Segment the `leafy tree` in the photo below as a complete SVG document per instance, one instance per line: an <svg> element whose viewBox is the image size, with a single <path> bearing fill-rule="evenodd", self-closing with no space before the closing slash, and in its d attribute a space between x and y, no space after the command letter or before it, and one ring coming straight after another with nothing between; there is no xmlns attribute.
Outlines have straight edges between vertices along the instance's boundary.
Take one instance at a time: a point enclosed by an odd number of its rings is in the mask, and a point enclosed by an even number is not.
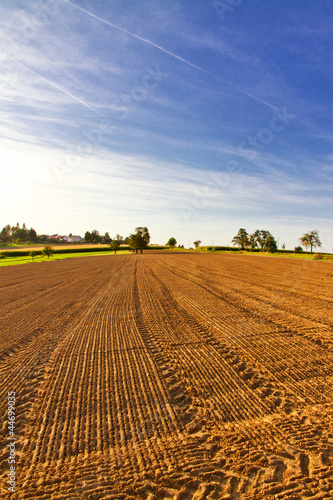
<svg viewBox="0 0 333 500"><path fill-rule="evenodd" d="M2 230L0 234L0 242L2 243L6 243L10 241L11 239L11 227L10 225L6 225Z"/></svg>
<svg viewBox="0 0 333 500"><path fill-rule="evenodd" d="M193 242L193 243L196 249L199 245L200 247L201 241L201 240L197 240Z"/></svg>
<svg viewBox="0 0 333 500"><path fill-rule="evenodd" d="M298 239L306 248L310 247L311 249L311 254L313 249L314 248L323 246L322 245L322 243L319 238L318 230L311 230L313 231L309 231L309 233L304 233L302 237Z"/></svg>
<svg viewBox="0 0 333 500"><path fill-rule="evenodd" d="M248 238L249 243L249 247L253 250L257 248L258 248L258 244L255 236L253 235L255 234L250 234Z"/></svg>
<svg viewBox="0 0 333 500"><path fill-rule="evenodd" d="M137 234L134 233L129 236L129 247L134 250L135 250L135 254L140 249L139 238Z"/></svg>
<svg viewBox="0 0 333 500"><path fill-rule="evenodd" d="M32 227L29 231L29 241L33 242L37 242L37 234L36 232Z"/></svg>
<svg viewBox="0 0 333 500"><path fill-rule="evenodd" d="M100 235L98 230L94 229L91 233L88 231L86 232L84 237L84 241L88 243L102 243L103 239L103 236Z"/></svg>
<svg viewBox="0 0 333 500"><path fill-rule="evenodd" d="M41 234L43 235L38 235L38 242L41 243L46 243L50 241L50 237L49 235Z"/></svg>
<svg viewBox="0 0 333 500"><path fill-rule="evenodd" d="M300 253L303 252L303 248L301 246L297 246L294 248L294 252L296 253Z"/></svg>
<svg viewBox="0 0 333 500"><path fill-rule="evenodd" d="M108 232L106 232L103 238L103 242L107 244L109 244L113 241L112 240Z"/></svg>
<svg viewBox="0 0 333 500"><path fill-rule="evenodd" d="M29 252L29 255L32 259L33 260L36 255L36 252L32 250L32 251Z"/></svg>
<svg viewBox="0 0 333 500"><path fill-rule="evenodd" d="M47 255L48 257L48 258L54 253L54 249L50 246L48 245L44 247L42 251L42 255Z"/></svg>
<svg viewBox="0 0 333 500"><path fill-rule="evenodd" d="M120 247L119 243L115 240L113 240L113 241L109 243L110 249L112 252L113 250L116 255L117 249L118 251Z"/></svg>
<svg viewBox="0 0 333 500"><path fill-rule="evenodd" d="M120 234L116 234L115 239L118 243L119 245L123 243L124 241L123 235L122 237Z"/></svg>
<svg viewBox="0 0 333 500"><path fill-rule="evenodd" d="M91 242L94 243L101 243L103 238L99 233L99 231L97 230L93 230L91 233Z"/></svg>
<svg viewBox="0 0 333 500"><path fill-rule="evenodd" d="M238 245L243 250L247 247L249 246L249 236L247 232L244 228L240 228L237 234L232 240L233 245Z"/></svg>
<svg viewBox="0 0 333 500"><path fill-rule="evenodd" d="M277 243L275 239L268 230L256 230L254 233L249 236L249 242L251 246L252 250L253 249L259 246L260 250L264 251L275 252L278 248Z"/></svg>
<svg viewBox="0 0 333 500"><path fill-rule="evenodd" d="M26 228L22 227L23 228L17 228L12 235L12 239L14 240L27 241L29 240L29 232Z"/></svg>
<svg viewBox="0 0 333 500"><path fill-rule="evenodd" d="M259 246L261 250L264 250L265 243L268 236L270 234L269 231L265 230L256 230L253 234L254 239Z"/></svg>
<svg viewBox="0 0 333 500"><path fill-rule="evenodd" d="M284 251L286 248L286 246L284 242L281 247Z"/></svg>
<svg viewBox="0 0 333 500"><path fill-rule="evenodd" d="M147 227L137 227L135 230L136 232L130 235L129 240L129 244L132 249L137 253L138 250L140 250L142 254L143 249L147 248L150 240L150 235Z"/></svg>
<svg viewBox="0 0 333 500"><path fill-rule="evenodd" d="M91 234L88 230L85 234L84 239L85 242L90 243L91 243Z"/></svg>
<svg viewBox="0 0 333 500"><path fill-rule="evenodd" d="M167 245L171 247L175 247L177 243L176 239L173 237L172 237L168 240Z"/></svg>
<svg viewBox="0 0 333 500"><path fill-rule="evenodd" d="M276 251L277 251L278 247L277 243L274 237L269 233L266 238L265 241L263 249L266 251L273 253Z"/></svg>

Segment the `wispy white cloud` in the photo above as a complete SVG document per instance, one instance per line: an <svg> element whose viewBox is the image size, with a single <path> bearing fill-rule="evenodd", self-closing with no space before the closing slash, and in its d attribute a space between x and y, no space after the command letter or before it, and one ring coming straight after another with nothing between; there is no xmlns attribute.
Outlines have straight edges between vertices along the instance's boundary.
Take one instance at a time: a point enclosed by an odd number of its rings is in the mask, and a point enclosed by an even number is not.
<svg viewBox="0 0 333 500"><path fill-rule="evenodd" d="M81 99L69 92L65 89L50 80L39 73L30 68L26 65L9 55L1 51L1 54L5 56L9 59L13 61L17 64L24 68L26 70L32 73L39 78L59 91L65 94L87 108L96 113L100 115L101 115L97 110L90 106L85 102Z"/></svg>
<svg viewBox="0 0 333 500"><path fill-rule="evenodd" d="M311 195L309 186L301 182L296 184L286 175L278 177L275 173L269 172L259 176L253 176L242 173L235 173L226 178L224 184L217 185L214 179L218 179L215 171L194 169L189 165L184 164L179 168L179 162L152 161L149 157L111 153L107 150L98 150L94 156L82 156L77 167L64 170L60 180L53 165L65 165L65 156L61 149L49 148L28 144L21 144L19 148L9 140L1 140L0 163L7 166L3 180L5 185L13 185L19 177L22 181L16 190L18 201L15 214L23 209L25 196L33 196L31 207L24 207L25 218L33 223L36 207L45 204L45 220L55 220L54 214L58 213L58 223L65 213L71 214L70 221L77 231L83 231L96 226L96 215L104 211L103 226L114 224L118 216L118 225L130 223L136 217L128 218L128 212L145 214L143 218L151 218L153 223L155 213L166 214L177 225L183 220L184 232L188 232L188 220L183 215L190 213L190 222L207 219L214 220L228 213L228 220L237 226L244 210L266 226L273 217L275 206L285 206L283 212L287 216L288 210L293 210L292 216L304 220L304 205L312 212L316 211L316 217L325 220L323 206L328 210L333 208L333 203L322 184L323 196L319 199ZM5 209L9 201L8 196L5 192L1 202L1 210ZM325 238L330 237L325 232Z"/></svg>
<svg viewBox="0 0 333 500"><path fill-rule="evenodd" d="M8 181L15 182L20 201L10 210L15 221L20 219L19 211L29 214L38 231L47 231L47 216L55 231L66 231L56 224L65 224L71 214L71 231L82 232L85 224L108 230L118 217L119 230L125 232L129 224L136 225L136 214L152 223L158 235L162 234L162 219L166 228L183 226L186 234L197 228L201 231L214 232L219 218L236 227L243 219L263 226L266 219L276 226L275 213L286 219L312 222L330 220L332 183L332 152L327 103L304 83L313 53L307 54L303 65L299 64L300 45L294 53L287 49L287 27L272 32L268 43L260 45L263 35L259 29L267 20L252 17L254 27L249 28L246 16L255 14L252 6L237 10L237 23L221 25L212 8L201 17L204 6L185 3L168 4L130 1L126 10L119 1L96 5L88 1L83 7L71 1L54 2L56 13L46 12L42 3L33 1L18 7L9 1L0 5L0 92L2 108L0 115L1 163L7 166ZM297 117L286 129L261 146L251 158L240 145L269 127L276 110L284 107ZM159 70L164 76L149 91L143 86L148 77L147 68ZM110 130L103 131L101 140L96 140L103 120L97 113L105 114ZM54 163L67 167L61 183L53 168ZM217 188L211 182L218 171L228 179ZM230 160L238 164L238 169L231 174L226 167ZM182 212L185 208L193 213L185 225ZM9 196L6 192L1 202L8 210ZM72 156L76 166L68 165L68 156ZM293 21L296 26L302 31L302 22ZM87 146L90 155L79 152ZM283 62L277 50L287 57ZM46 224L43 230L35 220ZM323 70L321 58L315 60ZM294 63L297 73L289 70Z"/></svg>

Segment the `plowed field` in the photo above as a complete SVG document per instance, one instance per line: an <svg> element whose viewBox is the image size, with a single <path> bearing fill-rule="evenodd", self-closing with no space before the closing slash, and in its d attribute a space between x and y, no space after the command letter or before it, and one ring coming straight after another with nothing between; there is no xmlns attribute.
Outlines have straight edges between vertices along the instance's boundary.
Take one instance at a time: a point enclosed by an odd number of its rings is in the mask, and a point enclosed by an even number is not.
<svg viewBox="0 0 333 500"><path fill-rule="evenodd" d="M7 392L15 391L17 400L16 429L16 492L10 497L20 499L173 499L181 500L220 499L333 499L333 269L330 263L235 255L181 254L146 253L139 255L94 257L3 268L0 273L0 351L1 419L3 442L7 439ZM3 497L7 497L8 450L5 445L1 451L1 485Z"/></svg>

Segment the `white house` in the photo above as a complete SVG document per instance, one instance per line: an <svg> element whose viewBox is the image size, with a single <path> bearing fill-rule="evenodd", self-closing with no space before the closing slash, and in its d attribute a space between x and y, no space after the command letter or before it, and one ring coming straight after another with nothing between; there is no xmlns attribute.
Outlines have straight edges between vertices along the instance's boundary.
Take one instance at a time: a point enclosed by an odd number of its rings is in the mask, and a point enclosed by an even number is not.
<svg viewBox="0 0 333 500"><path fill-rule="evenodd" d="M68 241L72 243L80 243L84 240L83 239L81 236L77 235L73 235L68 237Z"/></svg>

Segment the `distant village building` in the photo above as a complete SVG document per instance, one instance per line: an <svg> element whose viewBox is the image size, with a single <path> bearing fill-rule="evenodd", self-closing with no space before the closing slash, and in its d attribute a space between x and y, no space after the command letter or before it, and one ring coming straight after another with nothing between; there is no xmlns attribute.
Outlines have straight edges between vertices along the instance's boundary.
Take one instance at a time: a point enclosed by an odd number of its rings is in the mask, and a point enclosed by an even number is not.
<svg viewBox="0 0 333 500"><path fill-rule="evenodd" d="M77 235L64 236L62 235L55 234L51 236L51 239L55 239L59 241L62 241L68 243L82 243L83 239L81 236Z"/></svg>
<svg viewBox="0 0 333 500"><path fill-rule="evenodd" d="M77 235L73 235L69 237L69 242L76 243L80 243L84 240L83 239L81 236Z"/></svg>

